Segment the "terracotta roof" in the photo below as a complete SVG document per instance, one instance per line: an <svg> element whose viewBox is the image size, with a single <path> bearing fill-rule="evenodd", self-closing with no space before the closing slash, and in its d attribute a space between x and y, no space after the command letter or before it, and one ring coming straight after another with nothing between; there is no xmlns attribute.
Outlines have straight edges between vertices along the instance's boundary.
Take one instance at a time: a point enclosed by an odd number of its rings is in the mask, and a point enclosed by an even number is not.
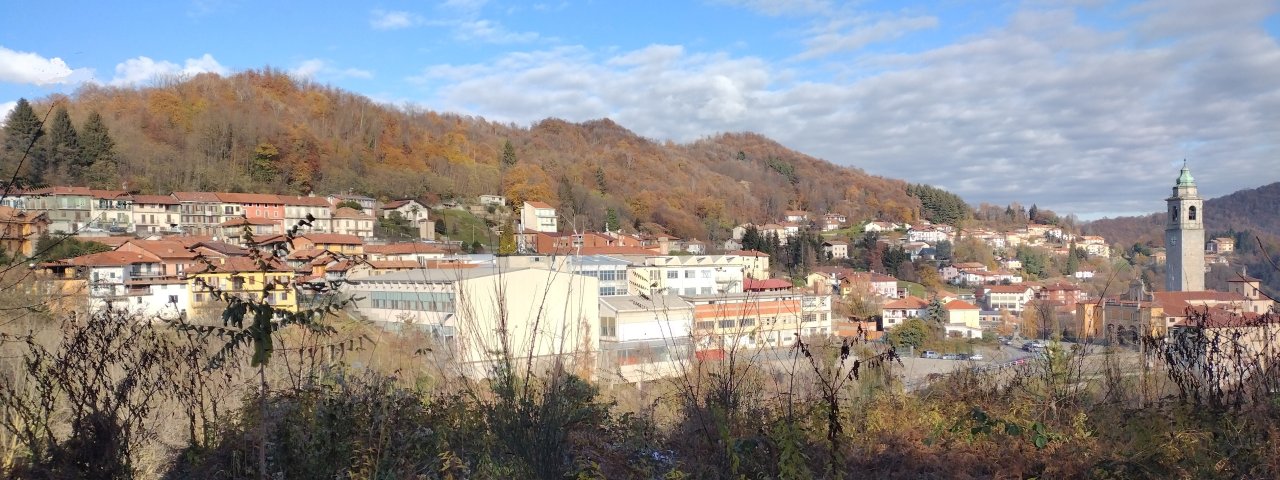
<svg viewBox="0 0 1280 480"><path fill-rule="evenodd" d="M201 241L187 247L190 248L204 248L228 256L244 256L248 255L248 250L241 247L224 242L218 241Z"/></svg>
<svg viewBox="0 0 1280 480"><path fill-rule="evenodd" d="M373 220L372 216L361 211L356 210L349 207L341 207L334 210L332 214L333 218L343 218L364 219Z"/></svg>
<svg viewBox="0 0 1280 480"><path fill-rule="evenodd" d="M419 206L423 206L421 203L414 199L402 199L398 200L394 200L386 203L382 205L382 209L391 210L396 209L402 207L411 203L417 204Z"/></svg>
<svg viewBox="0 0 1280 480"><path fill-rule="evenodd" d="M445 251L435 246L426 244L413 242L379 245L366 245L364 249L365 253L369 255L377 254L386 255L396 255L422 253L443 253Z"/></svg>
<svg viewBox="0 0 1280 480"><path fill-rule="evenodd" d="M360 245L364 243L362 238L355 235L330 233L309 233L298 237L308 240L313 243L320 244Z"/></svg>
<svg viewBox="0 0 1280 480"><path fill-rule="evenodd" d="M94 242L113 247L117 247L136 238L129 236L76 236L72 237L81 242Z"/></svg>
<svg viewBox="0 0 1280 480"><path fill-rule="evenodd" d="M25 193L28 195L80 195L87 196L92 195L91 191L88 187L70 186L55 186L30 190Z"/></svg>
<svg viewBox="0 0 1280 480"><path fill-rule="evenodd" d="M282 200L277 195L269 194L246 193L216 192L215 195L219 201L227 203L254 204L283 204Z"/></svg>
<svg viewBox="0 0 1280 480"><path fill-rule="evenodd" d="M548 209L555 208L550 205L544 202L538 201L526 201L525 203L530 206L534 208L539 208Z"/></svg>
<svg viewBox="0 0 1280 480"><path fill-rule="evenodd" d="M128 192L120 190L94 190L90 189L90 195L98 199L129 199L131 198Z"/></svg>
<svg viewBox="0 0 1280 480"><path fill-rule="evenodd" d="M1261 280L1256 278L1245 275L1246 276L1240 276L1234 277L1228 280L1228 282L1247 283L1261 282Z"/></svg>
<svg viewBox="0 0 1280 480"><path fill-rule="evenodd" d="M130 240L124 244L130 244L142 249L162 259L193 259L197 257L197 254L186 249L186 246L179 242L162 240Z"/></svg>
<svg viewBox="0 0 1280 480"><path fill-rule="evenodd" d="M979 310L979 307L964 301L960 300L953 300L943 305L944 309L949 310Z"/></svg>
<svg viewBox="0 0 1280 480"><path fill-rule="evenodd" d="M883 306L883 309L922 309L927 307L929 303L927 300L909 295L908 296L889 302Z"/></svg>
<svg viewBox="0 0 1280 480"><path fill-rule="evenodd" d="M849 243L845 241L839 240L828 240L824 242L824 244L835 245L848 245Z"/></svg>
<svg viewBox="0 0 1280 480"><path fill-rule="evenodd" d="M110 251L85 255L64 260L60 263L76 266L122 266L143 263L158 263L162 260L157 256L146 253L125 252L117 251Z"/></svg>
<svg viewBox="0 0 1280 480"><path fill-rule="evenodd" d="M215 193L207 192L173 192L172 196L181 202L192 202L215 203L221 202Z"/></svg>
<svg viewBox="0 0 1280 480"><path fill-rule="evenodd" d="M1025 293L1030 287L1023 285L993 285L984 288L991 293Z"/></svg>
<svg viewBox="0 0 1280 480"><path fill-rule="evenodd" d="M728 251L728 255L732 255L752 257L768 257L769 255L762 252L757 251L753 250L737 250L729 252Z"/></svg>
<svg viewBox="0 0 1280 480"><path fill-rule="evenodd" d="M1161 306L1164 310L1166 315L1179 316L1186 313L1189 308L1198 307L1213 303L1244 303L1247 299L1238 293L1230 292L1204 291L1180 291L1178 292L1156 292L1152 293L1155 303Z"/></svg>
<svg viewBox="0 0 1280 480"><path fill-rule="evenodd" d="M772 290L789 289L793 287L792 283L788 281L780 279L774 279L758 280L750 278L743 278L743 289L746 291L757 291Z"/></svg>
<svg viewBox="0 0 1280 480"><path fill-rule="evenodd" d="M654 255L656 251L640 247L628 246L600 246L598 247L583 247L578 250L573 250L583 255Z"/></svg>
<svg viewBox="0 0 1280 480"><path fill-rule="evenodd" d="M134 203L149 204L174 205L180 204L178 200L172 196L168 195L134 195L133 198Z"/></svg>
<svg viewBox="0 0 1280 480"><path fill-rule="evenodd" d="M1080 290L1080 287L1073 284L1063 283L1059 282L1054 284L1045 286L1043 289L1053 291L1060 290L1069 291L1073 291Z"/></svg>
<svg viewBox="0 0 1280 480"><path fill-rule="evenodd" d="M253 259L248 257L228 257L220 264L214 266L212 273L225 273L256 272L261 271L262 267ZM270 261L267 266L267 272L293 272L288 267L277 261ZM210 273L206 266L203 270L198 268L194 273Z"/></svg>
<svg viewBox="0 0 1280 480"><path fill-rule="evenodd" d="M322 249L311 248L309 249L301 249L290 252L286 259L289 260L312 260L329 251Z"/></svg>
<svg viewBox="0 0 1280 480"><path fill-rule="evenodd" d="M7 206L0 205L0 221L8 223L32 223L43 217L47 217L43 212L33 211L26 211Z"/></svg>
<svg viewBox="0 0 1280 480"><path fill-rule="evenodd" d="M278 195L280 202L289 206L298 206L321 207L328 208L332 206L327 199L322 197L282 195Z"/></svg>
<svg viewBox="0 0 1280 480"><path fill-rule="evenodd" d="M1180 326L1211 328L1229 328L1252 327L1280 323L1280 317L1274 316L1266 316L1252 312L1236 313L1220 307L1210 308L1206 307L1199 307L1194 314L1176 322Z"/></svg>

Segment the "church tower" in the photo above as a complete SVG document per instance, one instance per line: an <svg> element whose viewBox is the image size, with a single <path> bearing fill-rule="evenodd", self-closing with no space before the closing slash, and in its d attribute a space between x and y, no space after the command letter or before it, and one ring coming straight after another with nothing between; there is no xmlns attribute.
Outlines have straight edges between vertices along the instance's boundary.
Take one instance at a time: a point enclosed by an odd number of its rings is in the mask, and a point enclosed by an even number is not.
<svg viewBox="0 0 1280 480"><path fill-rule="evenodd" d="M1204 291L1205 264L1204 257L1205 238L1203 218L1203 200L1199 195L1189 169L1184 160L1184 165L1174 187L1172 196L1166 199L1168 207L1168 217L1165 235L1165 243L1167 258L1166 291Z"/></svg>

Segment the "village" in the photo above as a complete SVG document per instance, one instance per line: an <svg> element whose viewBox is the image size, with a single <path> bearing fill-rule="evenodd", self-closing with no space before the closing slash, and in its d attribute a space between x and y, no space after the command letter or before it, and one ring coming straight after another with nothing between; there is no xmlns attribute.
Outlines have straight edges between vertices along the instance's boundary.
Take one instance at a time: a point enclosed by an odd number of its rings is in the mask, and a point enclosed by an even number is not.
<svg viewBox="0 0 1280 480"><path fill-rule="evenodd" d="M106 246L96 253L30 263L41 290L66 308L124 312L142 321L199 322L219 318L227 294L292 312L320 306L335 294L357 299L350 315L382 325L411 326L431 333L454 357L462 371L482 374L493 363L494 332L527 339L527 356L591 354L599 380L639 382L674 374L680 360L692 355L710 361L740 350L790 348L800 338L817 337L885 341L894 330L924 318L954 342L1013 337L1134 345L1142 335L1164 336L1189 325L1189 317L1207 318L1209 328L1238 328L1270 311L1274 303L1261 292L1258 281L1242 273L1225 292L1204 290L1205 261L1226 262L1234 246L1231 238L1205 240L1194 183L1185 167L1170 200L1169 250L1152 257L1171 272L1164 289L1110 285L1096 270L1108 270L1114 252L1103 237L1076 234L1055 225L1031 223L1006 231L920 222L906 223L788 210L773 223L739 225L722 243L618 231L570 231L550 204L528 200L513 209L498 195L431 205L412 199L383 202L353 193L316 196L213 192L176 192L170 195L141 195L76 187L55 187L11 193L0 207L4 250L21 257L41 258L38 245L72 241ZM515 224L513 254L487 253L480 241L452 241L435 217L454 210L486 217L484 238L502 237L503 217ZM783 270L763 249L786 245L816 235L822 249L815 264L801 272ZM868 249L900 251L916 279L899 278L885 267L856 270L848 260L858 242ZM1071 257L1069 271L1028 273L1013 251L1030 246L1057 257ZM967 239L987 247L991 262L955 261L954 246Z"/></svg>

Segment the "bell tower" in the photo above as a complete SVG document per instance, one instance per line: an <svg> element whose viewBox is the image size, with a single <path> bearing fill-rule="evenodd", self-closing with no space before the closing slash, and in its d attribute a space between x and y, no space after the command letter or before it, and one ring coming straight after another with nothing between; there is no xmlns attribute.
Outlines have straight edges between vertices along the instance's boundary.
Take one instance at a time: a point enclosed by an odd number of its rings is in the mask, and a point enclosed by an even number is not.
<svg viewBox="0 0 1280 480"><path fill-rule="evenodd" d="M1173 189L1172 196L1166 199L1168 207L1165 236L1166 260L1166 291L1203 291L1205 272L1204 249L1205 244L1203 200L1200 196L1189 169L1184 159L1184 165Z"/></svg>

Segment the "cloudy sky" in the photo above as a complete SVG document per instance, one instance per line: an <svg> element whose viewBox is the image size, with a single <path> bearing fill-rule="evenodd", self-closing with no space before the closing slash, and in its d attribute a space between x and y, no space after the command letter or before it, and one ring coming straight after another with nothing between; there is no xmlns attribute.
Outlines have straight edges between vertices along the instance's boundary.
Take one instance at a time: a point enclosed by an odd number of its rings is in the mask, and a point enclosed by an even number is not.
<svg viewBox="0 0 1280 480"><path fill-rule="evenodd" d="M194 0L119 6L114 2L10 3L0 35L0 110L19 98L74 91L80 84L145 85L158 76L233 71L269 66L366 95L381 102L472 114L525 125L549 116L575 121L608 117L646 137L683 142L725 131L757 131L799 151L872 173L942 186L974 202L1035 204L1084 217L1159 211L1185 157L1207 197L1280 181L1280 6L1276 0L1026 1L957 0L828 2L824 0L588 1L507 2L495 0L271 3L227 0Z"/></svg>

